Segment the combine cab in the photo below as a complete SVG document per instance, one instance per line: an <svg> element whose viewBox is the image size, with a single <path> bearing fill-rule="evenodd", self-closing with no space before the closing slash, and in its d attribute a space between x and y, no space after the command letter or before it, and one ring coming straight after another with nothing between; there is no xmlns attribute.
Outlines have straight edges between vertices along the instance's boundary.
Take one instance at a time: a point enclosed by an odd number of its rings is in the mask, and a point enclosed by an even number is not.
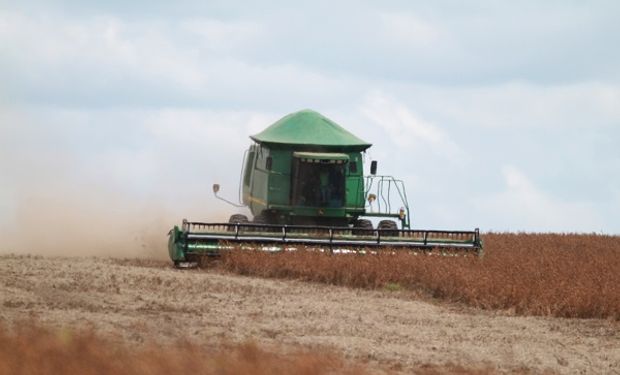
<svg viewBox="0 0 620 375"><path fill-rule="evenodd" d="M239 248L278 251L297 249L301 247L336 253L349 252L371 252L381 248L389 248L395 251L404 249L455 254L479 253L482 247L478 230L466 231L415 230L410 228L410 211L403 182L390 176L377 176L377 161L371 162L369 175L364 176L364 153L371 145L320 114L310 110L303 110L286 116L258 134L250 137L254 142L244 155L239 205L218 196L219 185L212 186L216 197L238 207L248 207L253 219L241 214L232 215L226 223L205 223L184 221L181 227L176 226L170 231L169 246L170 256L177 266L195 266L203 256L218 256L224 249ZM375 227L369 217L379 222Z"/></svg>

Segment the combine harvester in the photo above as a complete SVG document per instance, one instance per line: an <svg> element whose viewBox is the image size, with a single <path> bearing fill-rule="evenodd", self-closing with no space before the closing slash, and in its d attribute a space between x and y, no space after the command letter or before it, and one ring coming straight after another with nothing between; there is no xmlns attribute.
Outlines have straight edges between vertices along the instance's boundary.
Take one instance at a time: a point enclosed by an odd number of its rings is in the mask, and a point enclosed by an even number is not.
<svg viewBox="0 0 620 375"><path fill-rule="evenodd" d="M304 110L288 115L251 138L254 142L245 153L240 181L240 205L218 196L219 184L213 185L214 194L219 198L237 207L247 207L253 215L252 220L241 214L233 214L227 223L211 223L183 221L182 227L175 226L169 233L169 255L177 267L195 267L206 257L218 256L223 251L235 248L270 251L292 250L306 248L335 253L352 252L372 252L380 249L421 251L432 254L481 254L482 246L479 231L420 230L410 228L410 211L403 181L390 176L377 175L377 161L371 161L369 175L364 176L364 153L371 145L315 111ZM375 229L369 217L381 219Z"/></svg>

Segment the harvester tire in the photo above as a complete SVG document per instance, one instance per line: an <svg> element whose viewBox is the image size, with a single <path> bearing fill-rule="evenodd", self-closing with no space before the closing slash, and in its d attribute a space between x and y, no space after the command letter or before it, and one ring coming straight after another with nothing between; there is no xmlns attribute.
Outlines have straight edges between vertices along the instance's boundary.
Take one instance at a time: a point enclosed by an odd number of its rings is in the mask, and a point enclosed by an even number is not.
<svg viewBox="0 0 620 375"><path fill-rule="evenodd" d="M232 214L228 221L229 224L242 224L249 223L249 220L246 215L240 214ZM236 229L232 226L228 226L228 231L233 231Z"/></svg>
<svg viewBox="0 0 620 375"><path fill-rule="evenodd" d="M230 216L228 223L249 223L249 220L247 216L242 214L235 214Z"/></svg>
<svg viewBox="0 0 620 375"><path fill-rule="evenodd" d="M261 213L253 217L253 223L260 224L268 224L269 222L267 215L263 212L261 212Z"/></svg>
<svg viewBox="0 0 620 375"><path fill-rule="evenodd" d="M269 217L263 212L262 212L253 217L252 223L257 224L270 224ZM265 232L270 230L267 228L253 228L254 231L261 232Z"/></svg>
<svg viewBox="0 0 620 375"><path fill-rule="evenodd" d="M391 220L383 220L379 222L378 227L382 236L398 236L398 227L395 221Z"/></svg>
<svg viewBox="0 0 620 375"><path fill-rule="evenodd" d="M371 221L367 219L360 219L356 221L355 221L353 225L352 235L373 235L373 225Z"/></svg>

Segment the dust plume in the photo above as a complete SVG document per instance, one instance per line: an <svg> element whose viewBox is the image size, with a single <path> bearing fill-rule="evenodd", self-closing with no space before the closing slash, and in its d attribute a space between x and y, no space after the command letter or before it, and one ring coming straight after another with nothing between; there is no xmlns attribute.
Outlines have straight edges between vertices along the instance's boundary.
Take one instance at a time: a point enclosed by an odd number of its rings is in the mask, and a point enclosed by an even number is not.
<svg viewBox="0 0 620 375"><path fill-rule="evenodd" d="M163 144L141 133L132 144L112 133L107 139L98 135L100 127L88 126L88 119L72 118L64 124L47 122L39 116L17 111L3 110L0 106L0 236L4 239L0 246L0 253L40 254L44 255L136 257L167 258L167 232L184 217L197 220L225 220L228 216L216 214L225 210L206 202L210 176L205 173L182 185L176 182L180 179L173 166L180 158L192 159L182 152L184 144Z"/></svg>
<svg viewBox="0 0 620 375"><path fill-rule="evenodd" d="M8 235L3 247L8 252L39 254L43 255L86 256L145 257L166 258L166 233L170 226L163 211L155 207L130 205L122 198L111 195L84 193L77 196L65 197L60 193L56 199L45 192L39 193L34 190L28 198L18 202L14 220L5 228Z"/></svg>
<svg viewBox="0 0 620 375"><path fill-rule="evenodd" d="M77 176L66 176L56 180L41 170L31 178L21 180L22 186L14 197L12 214L4 225L0 225L0 234L5 239L0 249L0 253L13 253L64 256L95 256L167 258L167 233L175 224L179 224L183 217L196 220L223 220L227 217L223 210L209 211L204 205L188 204L192 202L192 196L180 202L178 207L170 208L163 203L160 195L141 197L135 194L86 183ZM205 198L204 194L193 198L196 202Z"/></svg>

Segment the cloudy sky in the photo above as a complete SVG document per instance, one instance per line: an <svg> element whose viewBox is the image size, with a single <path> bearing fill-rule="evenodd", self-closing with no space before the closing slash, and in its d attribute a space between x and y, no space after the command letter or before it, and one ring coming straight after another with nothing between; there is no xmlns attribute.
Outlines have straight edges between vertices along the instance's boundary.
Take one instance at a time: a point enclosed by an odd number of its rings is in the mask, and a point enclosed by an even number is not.
<svg viewBox="0 0 620 375"><path fill-rule="evenodd" d="M342 1L287 2L171 1L0 1L0 231L18 227L51 227L47 235L87 222L103 227L113 220L118 228L139 220L139 225L169 225L183 219L225 220L236 210L212 198L211 183L222 183L224 196L236 197L241 157L252 135L287 114L307 107L317 110L373 144L367 159L378 159L380 173L398 176L406 181L415 227L459 229L620 233L620 3L613 1L388 1L384 2Z"/></svg>

